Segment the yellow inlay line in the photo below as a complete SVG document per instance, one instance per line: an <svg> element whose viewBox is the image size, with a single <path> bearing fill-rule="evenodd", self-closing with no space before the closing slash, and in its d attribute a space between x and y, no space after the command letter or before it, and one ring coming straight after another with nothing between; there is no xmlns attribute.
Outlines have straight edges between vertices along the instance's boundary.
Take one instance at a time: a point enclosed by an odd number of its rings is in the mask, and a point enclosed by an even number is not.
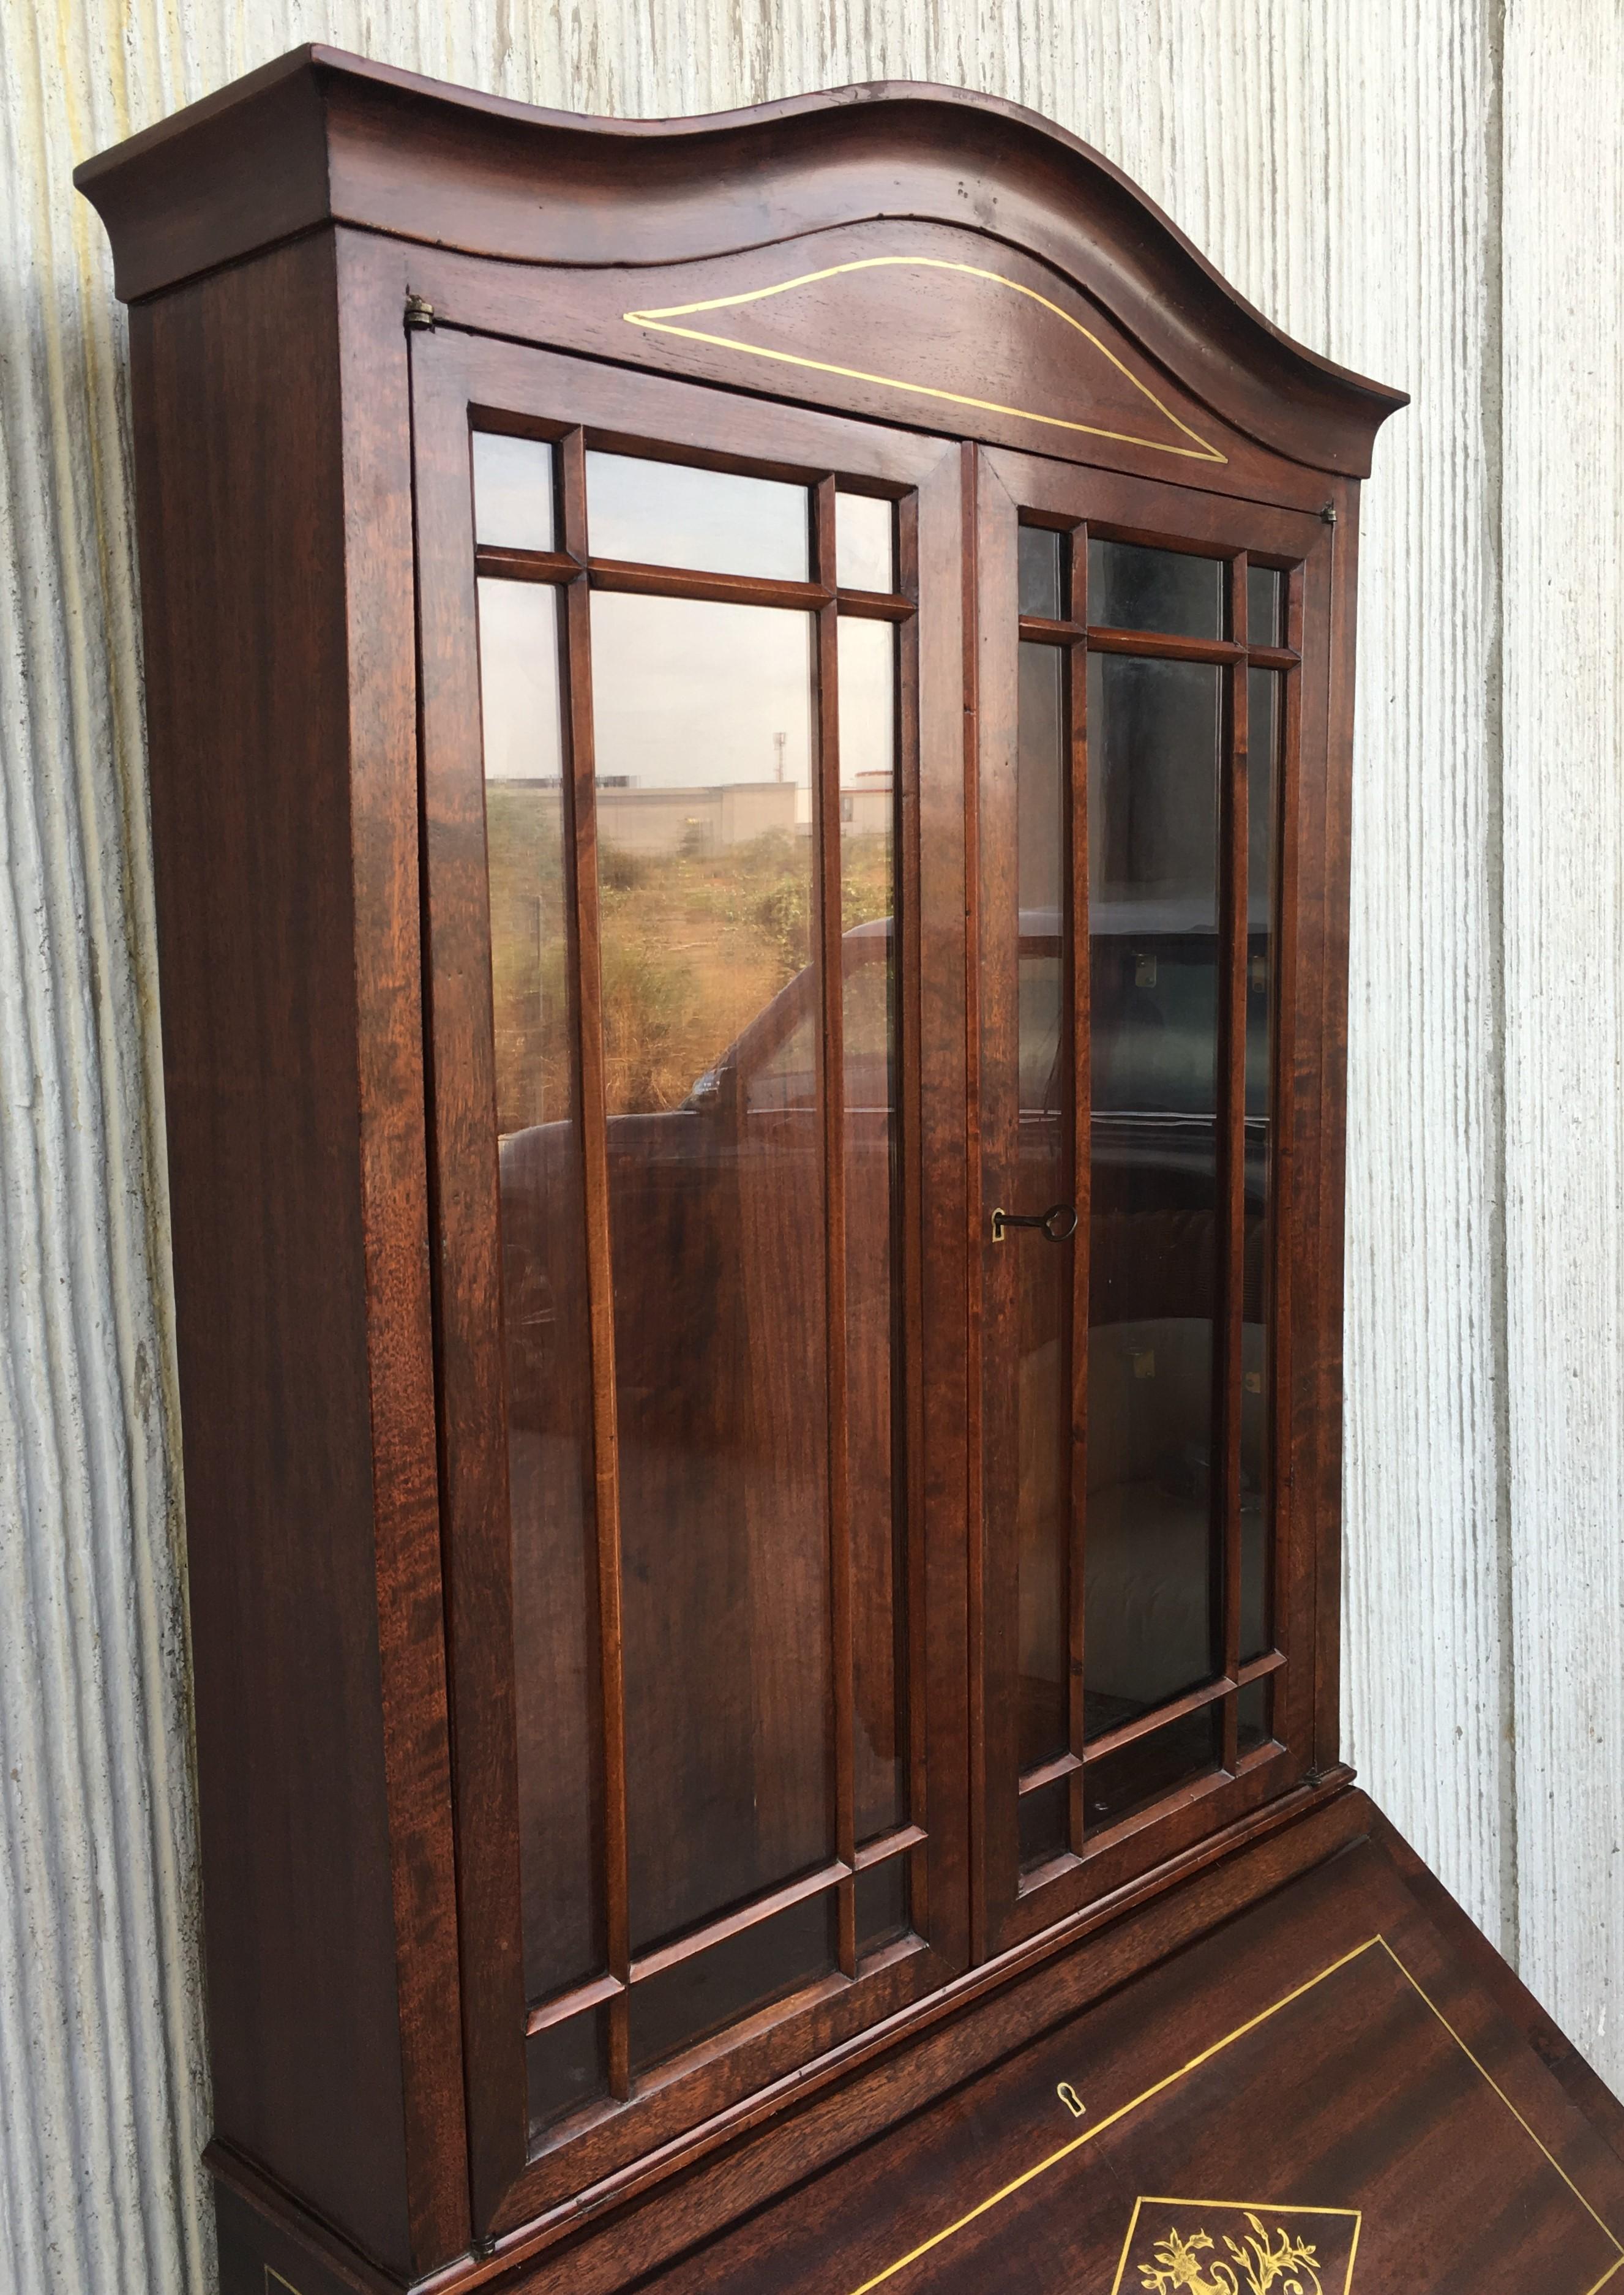
<svg viewBox="0 0 1624 2295"><path fill-rule="evenodd" d="M1377 1939L1394 1965L1532 2141L1585 2208L1619 2253L1619 2259L1597 2285L1603 2285L1624 2262L1624 2245L1607 2225L1497 2082L1391 1948L1383 1936ZM1595 2295L1593 2289L1587 2295Z"/></svg>
<svg viewBox="0 0 1624 2295"><path fill-rule="evenodd" d="M1379 1946L1483 2079L1489 2085L1617 2251L1617 2259L1584 2295L1596 2295L1624 2266L1624 2245L1590 2202L1381 1934L1377 1933L1179 2067L1091 2128L1053 2152L853 2290L852 2295L868 2295L1098 2137L1125 2117ZM1359 2210L1329 2209L1292 2210L1359 2215ZM1359 2229L1356 2226L1354 2250L1356 2253Z"/></svg>
<svg viewBox="0 0 1624 2295"><path fill-rule="evenodd" d="M973 2209L853 2291L854 2295L867 2295L880 2285L1104 2133L1121 2119L1252 2031L1383 1940L1378 1936L1373 1937L1205 2049L1100 2121L991 2194Z"/></svg>
<svg viewBox="0 0 1624 2295"><path fill-rule="evenodd" d="M624 322L688 339L809 370L1043 425L1182 457L1223 464L1228 459L1187 424L1091 331L1058 305L1022 282L979 266L926 256L889 255L839 264L757 289L676 306L623 312ZM975 277L1031 299L1083 337L1192 445L1179 445L850 367L670 323L688 317L760 302L845 274L895 266L929 268Z"/></svg>

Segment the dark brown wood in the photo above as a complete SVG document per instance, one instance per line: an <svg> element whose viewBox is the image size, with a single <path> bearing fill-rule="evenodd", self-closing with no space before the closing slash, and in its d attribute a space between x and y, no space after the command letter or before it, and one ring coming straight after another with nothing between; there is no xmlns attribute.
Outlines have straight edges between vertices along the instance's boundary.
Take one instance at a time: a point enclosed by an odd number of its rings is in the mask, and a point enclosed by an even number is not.
<svg viewBox="0 0 1624 2295"><path fill-rule="evenodd" d="M839 716L838 617L835 604L836 487L832 475L820 478L812 491L812 559L820 590L814 635L818 700L812 802L815 833L814 967L820 995L820 1090L824 1185L828 1514L829 1550L835 1843L836 1858L845 1869L836 1891L838 1966L847 1978L857 1974L858 1951L853 1873L855 1866L853 1568L848 1425L851 1404L847 1344L846 1095L844 1018L845 972Z"/></svg>
<svg viewBox="0 0 1624 2295"><path fill-rule="evenodd" d="M1236 294L1159 209L1107 160L1039 116L987 96L901 82L806 96L703 121L590 120L455 89L328 48L303 48L79 167L75 181L117 229L118 292L134 300L298 230L337 222L521 265L694 265L724 247L759 245L764 211L776 241L812 235L817 264L831 263L829 229L877 213L959 225L967 176L980 180L1005 237L1105 299L1162 369L1276 453L1363 476L1375 429L1403 398L1288 341ZM719 291L698 278L669 304ZM624 310L624 274L610 288ZM514 276L509 306L529 282ZM875 356L871 336L855 363Z"/></svg>
<svg viewBox="0 0 1624 2295"><path fill-rule="evenodd" d="M1380 1842L1367 1835L1094 2006L1074 2003L1047 1971L1049 2030L951 2100L872 2142L865 2152L700 2250L664 2282L676 2295L754 2288L871 2290L890 2283L949 2295L1007 2276L1011 2255L1041 2254L1055 2283L1106 2289L1134 2285L1170 2228L1204 2233L1221 2258L1224 2225L1244 2236L1250 2206L1275 2244L1284 2230L1314 2243L1326 2288L1399 2287L1413 2277L1443 2295L1516 2295L1528 2284L1591 2295L1624 2267L1624 2168L1424 1913Z"/></svg>
<svg viewBox="0 0 1624 2295"><path fill-rule="evenodd" d="M1245 1252L1245 1121L1247 967L1249 946L1249 739L1247 664L1243 655L1226 671L1227 770L1220 810L1219 1061L1223 1122L1218 1160L1220 1184L1220 1321L1214 1351L1214 1420L1220 1470L1213 1498L1221 1580L1217 1612L1221 1637L1221 1677L1235 1680L1240 1665L1242 1577L1241 1450L1242 1363ZM1244 551L1230 560L1228 571L1228 625L1243 646L1247 639L1246 557ZM1233 1773L1238 1763L1238 1699L1227 1695L1221 1710L1221 1768Z"/></svg>
<svg viewBox="0 0 1624 2295"><path fill-rule="evenodd" d="M167 1111L186 1474L215 2120L219 2136L263 2159L368 2253L402 2275L454 2251L467 2234L428 1312L417 912L404 375L363 288L344 274L331 241L308 241L137 314L132 341ZM370 564L346 568L346 506L352 495L370 502L379 548ZM368 408L345 425L358 365L370 371Z"/></svg>
<svg viewBox="0 0 1624 2295"><path fill-rule="evenodd" d="M620 1988L608 2006L608 2080L611 2095L623 2100L631 2091L627 1990L631 1981L621 1537L614 1316L609 1227L592 661L585 580L574 582L564 600L569 764L566 807L571 946L575 975L575 1064L582 1136L592 1386L593 1524L597 1572L600 1721L604 1776L605 1944L608 1973ZM576 428L560 441L561 497L566 549L579 565L589 558L583 436Z"/></svg>
<svg viewBox="0 0 1624 2295"><path fill-rule="evenodd" d="M1136 2197L1365 2211L1356 2283L1593 2294L1624 2266L1624 2114L1361 1795L1337 1757L1341 1277L1356 481L1399 399L1286 344L1107 163L1030 115L965 94L906 86L797 100L707 123L598 123L461 94L325 51L302 51L80 171L108 220L132 323L224 2295L605 2295L632 2283L905 2294L1033 2271L1122 2295ZM1150 1710L1089 1693L1089 1333L1094 1286L1148 1231L1098 1163L1120 1103L1091 1105L1095 940L1114 927L1089 912L1089 657L1202 665L1224 692L1215 1201L1145 1198L1179 1282L1209 1283L1216 1536L1212 1668ZM1023 641L1061 649L1065 809L1055 831L1071 946L1057 1025L1060 1148L1075 1243L1027 1239L1062 1295L1051 1461L1067 1506L1054 1730L1023 1743L1017 1376L1033 1263L990 1220L1025 1205L1018 664ZM765 780L761 884L706 866L700 800L613 735L616 664L601 654L629 600L803 619L816 702L804 804ZM624 921L645 797L691 797L690 902L778 905L785 951L758 1010L681 1108L628 1098ZM805 488L809 548L748 576L592 555L589 453ZM559 1072L517 1105L496 952L515 899L490 870L517 802L558 823L555 941L534 879L537 1007L563 1014ZM1251 819L1264 764L1249 674L1277 678L1282 704L1268 1184L1247 1196ZM560 724L496 796L486 788L478 584L557 628ZM1090 626L1090 537L1225 561L1228 635ZM470 433L545 445L560 516L555 547L479 541L473 531ZM895 770L888 794L843 772L837 703L847 641L895 643ZM1243 1638L1243 1354L1264 1322L1269 1629ZM894 586L836 588L845 489L895 504ZM889 1093L865 1093L852 968L879 949L896 1049ZM1064 610L1022 616L1016 572L1023 522L1057 536L1073 563ZM778 1129L749 1135L738 1115L803 1023L811 1097L761 1106ZM1285 574L1285 641L1247 626L1249 562ZM1212 1760L1156 1769L1170 1728L1215 1718ZM1261 1743L1240 1734L1248 1690L1273 1716ZM580 1435L583 1519L559 1530ZM885 821L893 877L859 881Z"/></svg>

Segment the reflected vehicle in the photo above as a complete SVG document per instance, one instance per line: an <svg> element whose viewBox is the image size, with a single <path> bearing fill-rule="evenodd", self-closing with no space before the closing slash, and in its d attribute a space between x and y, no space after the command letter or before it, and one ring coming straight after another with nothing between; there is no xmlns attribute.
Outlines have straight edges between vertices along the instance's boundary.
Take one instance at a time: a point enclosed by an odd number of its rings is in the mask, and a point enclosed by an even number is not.
<svg viewBox="0 0 1624 2295"><path fill-rule="evenodd" d="M1089 1727L1098 1730L1210 1675L1211 1319L1218 1239L1214 1062L1217 937L1179 903L1095 903L1090 953L1092 1055L1089 1509ZM820 1295L822 1236L816 973L806 967L791 978L673 1109L610 1116L608 1131L616 1294L659 1298L660 1318L621 1317L616 1344L626 1473L650 1447L702 1460L821 1448L824 1397L762 1375L762 1355L781 1347L782 1298ZM854 1496L890 1478L894 1156L891 919L859 924L844 936L851 1478ZM571 1127L555 1123L517 1131L500 1144L510 1409L516 1425L547 1431L565 1386L554 1358L557 1331L585 1328L583 1307L558 1295L582 1200ZM1035 910L1020 918L1021 1061L1017 1162L1011 1206L1042 1208L1062 1168L1068 1089L1062 1057L1063 951L1059 916ZM1242 1535L1254 1557L1262 1549L1263 1216L1268 1158L1266 1029L1253 1029L1247 1082ZM1021 1289L1022 1428L1065 1423L1062 1362L1043 1286L1061 1279L1072 1254L1033 1237L1003 1246L1030 1255ZM1053 1447L1022 1437L1022 1522L1042 1523L1049 1511L1032 1482L1056 1471ZM1053 1560L1023 1555L1022 1606L1058 1609ZM1264 1647L1261 1563L1247 1569L1243 1650ZM1248 953L1251 995L1267 1007L1268 935L1255 932ZM1035 1618L1029 1649L1049 1638Z"/></svg>
<svg viewBox="0 0 1624 2295"><path fill-rule="evenodd" d="M777 1295L805 1295L791 1271L818 1289L823 1242L817 1075L820 1018L815 971L797 972L671 1110L610 1115L607 1133L616 1295L657 1296L669 1311L659 1321L622 1316L616 1333L619 1390L672 1440L748 1445L772 1441L772 1426L749 1425L753 1382L727 1376L739 1348L764 1339L775 1319L753 1295L765 1277ZM888 1345L892 1108L890 1027L892 922L884 918L856 926L844 936L848 1261L848 1343ZM572 1263L563 1222L581 1216L573 1127L547 1123L503 1138L500 1155L511 1409L519 1425L545 1425L559 1384L549 1363L554 1330L585 1327L560 1308L559 1273ZM862 1393L862 1365L853 1361L853 1396Z"/></svg>

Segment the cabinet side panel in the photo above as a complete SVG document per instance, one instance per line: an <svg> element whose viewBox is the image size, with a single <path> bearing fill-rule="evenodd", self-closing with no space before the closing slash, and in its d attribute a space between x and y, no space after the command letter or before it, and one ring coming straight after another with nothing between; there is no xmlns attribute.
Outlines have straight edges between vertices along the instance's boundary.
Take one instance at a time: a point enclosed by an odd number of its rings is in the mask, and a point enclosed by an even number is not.
<svg viewBox="0 0 1624 2295"><path fill-rule="evenodd" d="M131 331L168 1144L188 1523L208 1971L216 2133L387 2265L409 2265L395 1941L381 1719L363 1253L339 407L331 243L309 239L133 312Z"/></svg>

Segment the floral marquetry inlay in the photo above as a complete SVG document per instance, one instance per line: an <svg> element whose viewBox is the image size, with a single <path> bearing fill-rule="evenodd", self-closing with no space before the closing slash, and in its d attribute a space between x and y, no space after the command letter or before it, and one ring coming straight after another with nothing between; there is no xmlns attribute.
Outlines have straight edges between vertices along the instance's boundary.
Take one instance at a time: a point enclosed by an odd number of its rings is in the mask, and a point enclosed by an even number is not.
<svg viewBox="0 0 1624 2295"><path fill-rule="evenodd" d="M1359 2210L1142 2197L1136 2202L1112 2295L1351 2295L1360 2225Z"/></svg>

